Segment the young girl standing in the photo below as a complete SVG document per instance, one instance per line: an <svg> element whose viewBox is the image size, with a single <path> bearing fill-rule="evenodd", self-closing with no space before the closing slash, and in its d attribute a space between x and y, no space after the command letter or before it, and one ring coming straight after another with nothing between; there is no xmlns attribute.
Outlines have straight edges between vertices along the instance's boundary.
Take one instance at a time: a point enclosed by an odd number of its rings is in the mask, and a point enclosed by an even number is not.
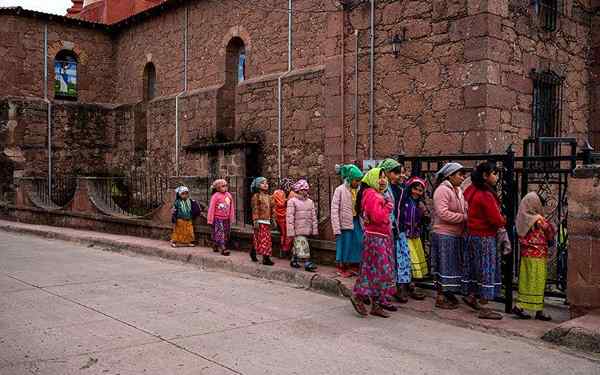
<svg viewBox="0 0 600 375"><path fill-rule="evenodd" d="M218 179L212 183L212 194L209 206L207 218L207 223L212 226L212 237L214 244L214 252L219 252L226 257L230 255L227 245L230 235L231 225L235 220L235 209L232 196L228 191L228 183L223 179Z"/></svg>
<svg viewBox="0 0 600 375"><path fill-rule="evenodd" d="M287 236L287 228L286 220L287 202L295 195L292 191L293 180L289 178L283 178L280 183L280 188L273 193L272 197L273 219L277 225L279 230L281 239L280 240L281 252L287 255L290 250L292 242L292 238Z"/></svg>
<svg viewBox="0 0 600 375"><path fill-rule="evenodd" d="M472 184L466 189L464 194L468 207L467 227L468 237L464 248L463 263L463 292L468 296L463 299L465 303L473 309L479 312L479 319L487 319L500 320L503 316L499 313L485 307L488 301L500 295L501 287L501 258L496 239L498 231L506 225L506 220L501 213L499 200L495 188L498 178L498 172L495 162L485 162L478 165L472 173L471 178Z"/></svg>
<svg viewBox="0 0 600 375"><path fill-rule="evenodd" d="M269 187L266 177L256 177L251 184L251 191L253 195L251 199L252 216L254 228L254 250L262 256L262 264L270 266L274 264L271 259L272 251L271 224L271 198L268 193Z"/></svg>
<svg viewBox="0 0 600 375"><path fill-rule="evenodd" d="M318 236L318 225L315 206L313 201L308 197L309 185L306 180L302 179L294 183L293 190L297 195L288 200L287 213L287 235L294 238L293 245L293 257L290 264L292 268L300 268L299 262L303 262L305 270L309 272L315 272L317 267L314 263L310 261L310 249L307 236Z"/></svg>
<svg viewBox="0 0 600 375"><path fill-rule="evenodd" d="M521 252L519 279L519 289L517 305L512 312L521 319L528 319L532 317L524 311L526 310L535 312L535 320L550 321L551 317L543 313L544 301L544 294L547 276L548 243L554 240L555 232L555 227L544 218L542 202L538 194L530 191L521 201L516 220L516 226Z"/></svg>
<svg viewBox="0 0 600 375"><path fill-rule="evenodd" d="M363 301L368 297L371 301L371 315L387 318L391 316L382 307L395 292L393 248L390 215L393 209L393 203L385 198L383 193L387 188L387 180L383 171L379 168L373 168L362 178L362 185L357 197L356 208L358 213L364 221L364 245L359 275L354 287L351 301L357 313L365 317L368 313Z"/></svg>
<svg viewBox="0 0 600 375"><path fill-rule="evenodd" d="M186 246L194 247L196 245L192 242L195 240L193 224L192 222L193 218L199 214L199 208L196 202L189 197L189 189L185 186L180 186L175 190L176 194L176 198L172 210L172 222L174 225L171 240L171 247Z"/></svg>
<svg viewBox="0 0 600 375"><path fill-rule="evenodd" d="M352 164L342 165L339 172L345 182L337 187L333 195L331 206L331 221L332 227L336 240L336 254L337 274L343 277L348 277L352 276L351 267L360 263L362 252L363 233L359 218L356 211L356 200L361 180L363 175L359 168Z"/></svg>
<svg viewBox="0 0 600 375"><path fill-rule="evenodd" d="M399 223L398 223L400 235L400 246L404 246L408 247L411 261L412 279L421 279L428 275L428 268L421 237L423 220L426 216L427 210L423 200L426 187L426 181L419 177L413 176L406 183L407 187L400 204ZM411 294L413 298L421 300L424 299L424 295L415 292L411 285Z"/></svg>

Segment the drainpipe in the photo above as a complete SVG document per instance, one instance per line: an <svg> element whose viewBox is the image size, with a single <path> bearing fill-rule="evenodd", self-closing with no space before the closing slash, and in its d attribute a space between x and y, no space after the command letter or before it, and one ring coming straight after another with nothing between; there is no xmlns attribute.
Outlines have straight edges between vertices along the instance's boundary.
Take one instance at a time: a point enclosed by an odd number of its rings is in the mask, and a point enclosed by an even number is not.
<svg viewBox="0 0 600 375"><path fill-rule="evenodd" d="M354 137L354 143L353 147L354 153L354 160L357 160L358 156L357 154L358 142L358 106L359 86L358 75L359 53L359 31L357 28L355 31L355 50L356 54L355 59L355 84L354 107L354 127L353 131Z"/></svg>
<svg viewBox="0 0 600 375"><path fill-rule="evenodd" d="M281 181L282 173L282 134L283 126L282 107L283 103L282 92L282 79L289 74L292 70L292 0L288 0L288 66L287 71L278 77L278 137L277 142L278 164L278 177Z"/></svg>
<svg viewBox="0 0 600 375"><path fill-rule="evenodd" d="M369 159L373 160L374 156L374 139L373 141L374 131L374 32L375 34L374 25L375 0L370 0L370 7L371 5L370 14L370 66L369 89L370 92L369 105Z"/></svg>
<svg viewBox="0 0 600 375"><path fill-rule="evenodd" d="M187 92L187 75L188 53L188 19L189 9L187 6L185 10L184 41L184 76L183 80L184 86L183 91L176 95L175 100L175 175L179 177L179 156L180 146L179 123L179 98Z"/></svg>
<svg viewBox="0 0 600 375"><path fill-rule="evenodd" d="M50 200L52 196L52 132L51 125L52 127L51 118L52 104L48 97L48 28L47 22L44 27L44 101L47 105L47 135L48 141L47 145L48 159L48 196Z"/></svg>

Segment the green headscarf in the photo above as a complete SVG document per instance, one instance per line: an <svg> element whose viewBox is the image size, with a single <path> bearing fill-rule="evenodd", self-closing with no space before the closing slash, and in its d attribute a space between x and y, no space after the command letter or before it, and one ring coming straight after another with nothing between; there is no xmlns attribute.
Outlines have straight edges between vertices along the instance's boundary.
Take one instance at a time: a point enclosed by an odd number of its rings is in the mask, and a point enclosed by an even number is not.
<svg viewBox="0 0 600 375"><path fill-rule="evenodd" d="M401 167L401 164L397 161L393 159L389 158L384 160L378 165L378 168L382 169L386 172L389 172L394 169L398 167Z"/></svg>
<svg viewBox="0 0 600 375"><path fill-rule="evenodd" d="M344 180L345 182L349 183L354 180L358 180L362 179L363 175L362 171L355 165L353 164L345 164L347 165L343 165L340 169L340 174Z"/></svg>
<svg viewBox="0 0 600 375"><path fill-rule="evenodd" d="M385 191L385 187L384 189L380 189L379 183L380 175L382 170L383 169L378 167L370 170L365 174L361 181L368 185L369 187L373 188L378 191Z"/></svg>

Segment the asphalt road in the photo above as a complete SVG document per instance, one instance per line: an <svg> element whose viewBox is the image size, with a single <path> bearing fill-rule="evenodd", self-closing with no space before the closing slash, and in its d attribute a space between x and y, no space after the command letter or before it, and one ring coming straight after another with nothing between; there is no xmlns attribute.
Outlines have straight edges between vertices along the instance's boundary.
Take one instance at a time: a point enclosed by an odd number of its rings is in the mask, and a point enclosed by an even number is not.
<svg viewBox="0 0 600 375"><path fill-rule="evenodd" d="M398 312L391 319L358 318L347 301L295 288L288 285L221 272L209 272L190 266L158 259L123 255L71 243L0 232L0 375L35 374L161 374L445 374L479 375L562 374L600 374L600 363L542 343L467 329L413 314Z"/></svg>

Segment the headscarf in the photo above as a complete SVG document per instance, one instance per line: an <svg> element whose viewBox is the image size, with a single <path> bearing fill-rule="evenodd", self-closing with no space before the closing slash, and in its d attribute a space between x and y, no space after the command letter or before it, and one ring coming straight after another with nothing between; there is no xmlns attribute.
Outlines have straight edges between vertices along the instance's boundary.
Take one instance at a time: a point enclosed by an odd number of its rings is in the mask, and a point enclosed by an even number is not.
<svg viewBox="0 0 600 375"><path fill-rule="evenodd" d="M302 190L309 190L309 186L308 182L304 179L299 179L293 186L293 188L294 192L298 192Z"/></svg>
<svg viewBox="0 0 600 375"><path fill-rule="evenodd" d="M259 186L262 182L266 181L266 178L261 176L259 177L257 177L252 181L250 189L252 193L257 193L259 190Z"/></svg>
<svg viewBox="0 0 600 375"><path fill-rule="evenodd" d="M526 236L529 231L538 220L543 218L542 214L543 212L542 202L539 196L536 192L530 192L521 200L516 219L516 224L517 234L522 237Z"/></svg>
<svg viewBox="0 0 600 375"><path fill-rule="evenodd" d="M370 187L380 192L385 191L385 187L384 189L380 189L379 182L380 176L382 169L378 167L374 168L373 168L367 172L364 176L361 181L368 185Z"/></svg>
<svg viewBox="0 0 600 375"><path fill-rule="evenodd" d="M292 190L293 183L294 183L292 179L290 178L284 177L286 178L282 178L280 182L280 188L285 191L288 192Z"/></svg>
<svg viewBox="0 0 600 375"><path fill-rule="evenodd" d="M394 169L398 167L401 167L401 164L397 161L393 159L389 158L384 160L378 165L378 167L386 172L389 172Z"/></svg>
<svg viewBox="0 0 600 375"><path fill-rule="evenodd" d="M176 197L178 199L180 199L180 194L184 193L185 192L189 192L189 188L183 185L181 185L175 189Z"/></svg>
<svg viewBox="0 0 600 375"><path fill-rule="evenodd" d="M465 168L462 164L454 162L451 162L447 163L443 166L439 170L435 175L437 180L439 181L444 178L446 178L450 176L460 170Z"/></svg>
<svg viewBox="0 0 600 375"><path fill-rule="evenodd" d="M406 184L409 188L414 185L417 184L421 185L424 188L422 189L426 189L427 185L427 181L417 176L413 176L408 180Z"/></svg>
<svg viewBox="0 0 600 375"><path fill-rule="evenodd" d="M214 181L211 186L212 189L217 190L222 186L227 184L227 181L224 179L218 179Z"/></svg>
<svg viewBox="0 0 600 375"><path fill-rule="evenodd" d="M349 183L354 180L358 180L362 179L363 175L362 171L354 164L347 164L343 165L336 165L336 173L340 174L346 183Z"/></svg>

